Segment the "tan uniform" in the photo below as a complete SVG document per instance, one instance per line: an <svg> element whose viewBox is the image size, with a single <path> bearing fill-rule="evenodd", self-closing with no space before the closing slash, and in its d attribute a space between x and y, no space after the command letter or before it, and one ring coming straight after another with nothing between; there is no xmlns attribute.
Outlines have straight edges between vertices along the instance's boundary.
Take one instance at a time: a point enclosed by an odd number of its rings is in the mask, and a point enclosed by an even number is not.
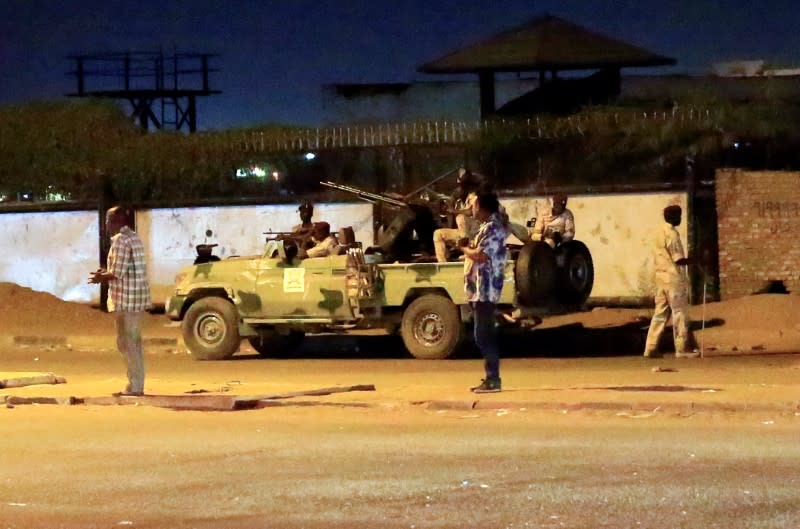
<svg viewBox="0 0 800 529"><path fill-rule="evenodd" d="M457 228L443 228L435 230L433 234L433 239L436 256L438 262L447 262L447 242L456 243L461 238L466 237L471 239L476 235L480 224L472 215L471 210L473 205L477 200L477 193L471 192L464 201L458 200L455 205L455 210L460 210L469 209L470 213L458 213L455 218Z"/></svg>
<svg viewBox="0 0 800 529"><path fill-rule="evenodd" d="M552 210L547 214L538 217L532 231L532 240L542 240L548 243L551 247L555 247L555 242L551 236L555 233L560 233L562 242L566 242L572 240L575 235L575 226L574 217L571 211L565 208L561 214L557 215L552 214Z"/></svg>
<svg viewBox="0 0 800 529"><path fill-rule="evenodd" d="M313 247L307 250L306 255L310 258L336 255L338 251L338 242L334 235L330 235L322 241L318 243Z"/></svg>
<svg viewBox="0 0 800 529"><path fill-rule="evenodd" d="M675 352L687 352L688 328L688 280L685 266L675 265L676 261L686 257L677 228L664 221L654 241L654 247L655 283L656 287L655 298L655 311L648 331L644 356L656 355L659 340L665 328L671 312Z"/></svg>

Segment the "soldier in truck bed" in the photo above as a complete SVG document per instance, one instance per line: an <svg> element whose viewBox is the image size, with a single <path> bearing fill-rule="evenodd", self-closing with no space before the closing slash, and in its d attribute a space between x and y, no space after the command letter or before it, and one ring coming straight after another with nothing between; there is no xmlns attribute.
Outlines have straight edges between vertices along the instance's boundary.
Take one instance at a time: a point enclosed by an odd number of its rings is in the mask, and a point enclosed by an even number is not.
<svg viewBox="0 0 800 529"><path fill-rule="evenodd" d="M479 182L467 169L461 168L458 173L456 198L452 209L450 213L455 216L456 228L441 228L433 231L433 240L436 257L438 262L447 262L447 243L455 244L462 238L472 238L477 232L479 224L473 216L473 205L477 197Z"/></svg>
<svg viewBox="0 0 800 529"><path fill-rule="evenodd" d="M299 255L302 258L325 257L337 254L339 247L337 239L330 231L330 225L326 222L316 222L313 227L312 238L314 244L311 248L305 249L301 249Z"/></svg>
<svg viewBox="0 0 800 529"><path fill-rule="evenodd" d="M575 225L574 216L570 210L566 208L567 200L567 195L560 193L552 195L552 205L551 212L538 217L532 231L532 236L533 240L541 240L546 242L552 247L556 246L573 239L575 235Z"/></svg>
<svg viewBox="0 0 800 529"><path fill-rule="evenodd" d="M309 201L305 201L299 206L297 210L301 219L301 223L293 227L291 232L292 238L296 243L300 249L309 248L313 245L312 236L315 223L311 220L313 216L314 208L313 203Z"/></svg>

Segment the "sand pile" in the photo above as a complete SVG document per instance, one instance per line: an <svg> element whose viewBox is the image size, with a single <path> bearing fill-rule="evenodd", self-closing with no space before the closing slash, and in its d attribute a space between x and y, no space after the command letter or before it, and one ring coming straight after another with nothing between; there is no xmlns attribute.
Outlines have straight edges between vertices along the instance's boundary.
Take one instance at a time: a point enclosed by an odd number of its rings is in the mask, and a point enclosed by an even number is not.
<svg viewBox="0 0 800 529"><path fill-rule="evenodd" d="M49 336L93 336L114 334L115 328L113 316L87 304L64 301L48 293L37 291L11 283L0 282L0 335ZM149 335L169 333L175 334L177 330L163 328L169 321L162 315L147 315L143 328Z"/></svg>
<svg viewBox="0 0 800 529"><path fill-rule="evenodd" d="M706 330L697 335L705 337L704 346L724 350L749 351L800 352L800 296L784 294L760 294L706 305L705 310ZM692 306L691 311L692 320L702 322L703 306Z"/></svg>

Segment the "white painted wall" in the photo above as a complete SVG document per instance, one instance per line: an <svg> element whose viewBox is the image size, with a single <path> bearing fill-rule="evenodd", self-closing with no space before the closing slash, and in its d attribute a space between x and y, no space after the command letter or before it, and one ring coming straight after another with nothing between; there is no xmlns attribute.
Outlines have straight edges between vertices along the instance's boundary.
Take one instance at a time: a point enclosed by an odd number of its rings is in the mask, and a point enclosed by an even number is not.
<svg viewBox="0 0 800 529"><path fill-rule="evenodd" d="M580 196L569 197L567 207L574 213L576 228L576 238L586 244L592 255L595 271L595 279L592 298L622 298L651 296L654 288L652 249L655 232L663 223L663 208L671 204L678 204L687 212L687 193L639 193ZM549 197L501 198L512 221L524 224L540 206L544 212L550 207ZM686 213L679 229L685 249L687 244L687 234Z"/></svg>
<svg viewBox="0 0 800 529"><path fill-rule="evenodd" d="M9 213L0 215L0 281L14 283L39 291L49 292L60 298L70 301L89 301L94 296L99 297L99 287L87 284L89 273L98 268L99 260L98 227L98 211L79 212L31 213Z"/></svg>
<svg viewBox="0 0 800 529"><path fill-rule="evenodd" d="M195 245L203 243L217 243L214 254L224 258L236 255L260 255L264 248L266 231L289 231L300 222L297 205L269 205L264 206L203 207L174 209L159 209L140 211L137 215L137 230L147 249L148 262L153 298L155 302L163 302L172 289L175 275L182 267L191 265L196 256ZM336 232L341 227L352 226L357 240L368 246L373 245L372 205L367 203L332 203L328 204L315 204L313 221L325 221L330 223L332 231ZM212 231L212 236L206 237L206 230Z"/></svg>
<svg viewBox="0 0 800 529"><path fill-rule="evenodd" d="M65 300L87 302L99 299L99 286L85 284L89 272L97 268L99 259L97 211L82 212L24 213L0 214L0 282L11 282L37 290L49 292ZM154 300L161 303L171 289L175 273L182 267L191 264L195 256L195 245L205 242L219 243L214 252L222 257L259 254L263 248L265 231L287 231L299 221L296 205L270 205L143 210L137 213L137 229L145 244ZM575 196L570 198L568 205L576 217L577 238L589 247L595 264L595 281L592 298L623 298L649 296L652 290L651 238L663 220L662 211L667 204L679 204L686 210L687 197L685 193L642 193L638 194ZM374 244L372 229L372 205L365 203L333 203L315 205L314 221L327 220L334 231L343 226L353 226L357 239L367 246ZM548 208L548 197L502 198L512 220L524 224L538 207ZM684 222L679 230L686 245L687 226ZM206 229L214 233L209 237L205 236Z"/></svg>

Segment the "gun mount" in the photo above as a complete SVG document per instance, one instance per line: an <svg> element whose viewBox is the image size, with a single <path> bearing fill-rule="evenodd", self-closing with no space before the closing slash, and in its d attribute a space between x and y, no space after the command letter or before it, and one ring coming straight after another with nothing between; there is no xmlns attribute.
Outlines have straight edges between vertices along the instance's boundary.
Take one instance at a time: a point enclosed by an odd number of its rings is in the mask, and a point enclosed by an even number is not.
<svg viewBox="0 0 800 529"><path fill-rule="evenodd" d="M366 191L356 187L325 181L321 185L349 193L373 204L382 203L399 210L388 224L383 223L378 235L378 250L392 260L409 261L427 260L433 253L433 232L442 225L437 219L441 216L443 195L433 193L426 188L422 188L408 195L398 197Z"/></svg>

